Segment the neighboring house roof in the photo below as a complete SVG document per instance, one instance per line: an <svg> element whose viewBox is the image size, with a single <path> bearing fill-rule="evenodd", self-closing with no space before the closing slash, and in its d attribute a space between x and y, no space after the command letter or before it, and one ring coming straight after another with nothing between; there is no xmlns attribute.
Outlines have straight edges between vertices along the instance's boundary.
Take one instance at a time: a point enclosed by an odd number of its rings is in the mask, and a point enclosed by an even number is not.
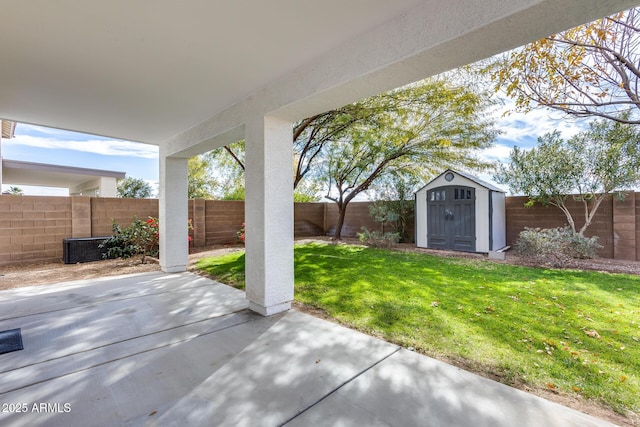
<svg viewBox="0 0 640 427"><path fill-rule="evenodd" d="M425 185L415 192L417 193L422 190L429 185L434 181L448 172L453 172L451 173L457 174L474 182L479 185L492 191L506 193L506 191L476 177L468 173L457 171L452 169L448 169L443 172L434 178Z"/></svg>
<svg viewBox="0 0 640 427"><path fill-rule="evenodd" d="M12 121L4 120L0 120L2 124L2 138L9 139L14 137L14 132L16 123Z"/></svg>
<svg viewBox="0 0 640 427"><path fill-rule="evenodd" d="M5 184L42 186L70 188L88 181L103 177L108 177L117 179L121 179L125 177L125 172L92 169L21 161L2 159L2 182Z"/></svg>

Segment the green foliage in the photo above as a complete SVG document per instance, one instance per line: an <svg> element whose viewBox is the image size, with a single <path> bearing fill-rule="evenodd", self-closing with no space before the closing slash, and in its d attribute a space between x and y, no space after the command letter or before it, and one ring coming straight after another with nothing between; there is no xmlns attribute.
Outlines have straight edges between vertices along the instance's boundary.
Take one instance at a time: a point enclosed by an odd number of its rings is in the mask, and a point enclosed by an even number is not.
<svg viewBox="0 0 640 427"><path fill-rule="evenodd" d="M142 255L142 263L146 263L146 256L157 256L159 236L158 231L158 222L156 218L149 217L145 222L135 216L133 222L127 227L122 227L114 220L112 226L113 236L103 242L99 248L107 248L103 258L118 258L120 257L125 259L138 254Z"/></svg>
<svg viewBox="0 0 640 427"><path fill-rule="evenodd" d="M394 246L399 243L400 239L399 233L395 232L391 232L369 231L365 226L361 227L362 232L357 234L360 242L368 246L379 248L390 248Z"/></svg>
<svg viewBox="0 0 640 427"><path fill-rule="evenodd" d="M126 177L118 181L117 186L117 197L124 198L150 198L152 195L152 189L149 183L148 183L143 179L130 177Z"/></svg>
<svg viewBox="0 0 640 427"><path fill-rule="evenodd" d="M193 157L188 159L188 199L212 199L216 182L211 173L211 162L209 157L202 155Z"/></svg>
<svg viewBox="0 0 640 427"><path fill-rule="evenodd" d="M501 165L495 179L499 182L508 185L513 193L524 194L530 198L530 205L537 202L558 207L563 211L572 230L576 231L575 220L565 204L570 193L578 194L574 197L584 205L584 225L577 231L582 235L592 222L597 210L607 194L613 193L620 198L624 198L624 190L632 188L640 182L640 155L638 144L640 133L635 126L607 120L600 120L591 123L588 130L578 134L567 141L563 140L557 130L538 139L538 145L529 151L514 147L511 153L509 165Z"/></svg>
<svg viewBox="0 0 640 427"><path fill-rule="evenodd" d="M570 261L575 258L582 259L595 258L598 249L603 248L598 242L598 236L588 238L577 233L567 227L563 228L541 229L537 228L535 229L527 228L521 232L515 246L516 253L521 256L540 265L548 265L556 267L564 266Z"/></svg>
<svg viewBox="0 0 640 427"><path fill-rule="evenodd" d="M502 90L515 101L517 110L525 112L537 107L552 108L576 117L600 117L625 123L640 124L639 96L640 74L637 65L640 61L640 8L635 8L548 37L505 54L492 71L492 77L496 84L496 90Z"/></svg>
<svg viewBox="0 0 640 427"><path fill-rule="evenodd" d="M460 366L510 385L536 390L553 388L557 392L611 407L622 413L628 410L640 413L640 354L638 320L640 309L640 280L639 276L522 267L486 261L340 245L305 244L295 246L295 300L320 309L338 322L366 333L440 359L459 362ZM244 285L244 251L202 260L196 266L227 284Z"/></svg>
<svg viewBox="0 0 640 427"><path fill-rule="evenodd" d="M430 177L447 167L455 167L464 169L487 167L475 155L477 150L488 147L497 135L492 122L484 116L484 112L491 102L487 94L479 93L441 78L426 80L354 103L367 113L364 118L352 124L327 144L322 171L328 198L336 203L340 214L335 238L339 240L347 205L359 194L367 190L381 179L389 175Z"/></svg>
<svg viewBox="0 0 640 427"><path fill-rule="evenodd" d="M225 189L221 196L218 198L221 200L245 200L245 188L243 182L242 185Z"/></svg>
<svg viewBox="0 0 640 427"><path fill-rule="evenodd" d="M374 220L382 225L383 232L388 227L398 234L400 242L408 242L412 240L413 236L409 236L407 232L408 226L414 221L414 212L415 204L413 194L418 180L412 176L408 176L392 173L381 178L376 186L375 191L376 200L369 207L370 213Z"/></svg>
<svg viewBox="0 0 640 427"><path fill-rule="evenodd" d="M213 187L212 196L221 200L244 200L245 196L244 185L245 140L240 140L223 147L213 150L203 155L207 160L210 175L215 182L215 186Z"/></svg>
<svg viewBox="0 0 640 427"><path fill-rule="evenodd" d="M340 214L343 222L347 204L356 196L376 184L388 174L396 174L418 177L422 180L431 177L446 167L476 168L487 166L472 155L475 150L486 147L493 141L496 133L484 112L491 102L488 94L468 85L456 85L442 77L420 82L304 119L293 125L293 161L294 197L295 201L317 201L319 190L323 190L340 205ZM244 199L245 141L240 141L226 147L206 153L219 181L215 195L222 199Z"/></svg>
<svg viewBox="0 0 640 427"><path fill-rule="evenodd" d="M311 180L302 181L295 187L293 197L294 195L294 202L307 203L320 201L321 197L320 198L319 194L321 190L319 183Z"/></svg>

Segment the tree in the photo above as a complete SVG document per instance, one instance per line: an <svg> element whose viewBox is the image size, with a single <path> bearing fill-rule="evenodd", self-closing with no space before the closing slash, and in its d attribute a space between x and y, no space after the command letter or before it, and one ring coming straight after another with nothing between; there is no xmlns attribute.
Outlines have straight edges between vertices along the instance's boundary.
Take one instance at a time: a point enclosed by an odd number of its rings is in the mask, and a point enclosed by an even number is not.
<svg viewBox="0 0 640 427"><path fill-rule="evenodd" d="M211 172L211 161L206 155L199 155L188 159L188 199L211 199L214 197L213 193L217 183Z"/></svg>
<svg viewBox="0 0 640 427"><path fill-rule="evenodd" d="M374 220L382 225L382 231L384 234L386 226L390 226L394 232L398 235L400 242L410 241L410 237L407 233L408 225L413 221L415 200L413 196L419 180L416 176L403 174L391 173L380 179L375 188L375 200L369 207L370 213Z"/></svg>
<svg viewBox="0 0 640 427"><path fill-rule="evenodd" d="M390 174L432 176L446 167L475 168L486 166L473 155L474 150L489 147L496 135L492 122L484 117L483 111L490 103L488 96L461 85L454 85L445 78L427 80L354 103L369 113L338 134L329 142L323 161L324 167L323 174L328 192L326 197L338 205L339 217L334 238L340 239L348 204L359 194L367 190L379 179Z"/></svg>
<svg viewBox="0 0 640 427"><path fill-rule="evenodd" d="M479 91L477 85L465 88L453 85L443 78L428 80L304 119L293 125L293 149L294 200L317 199L317 190L322 187L328 191L327 196L339 204L343 222L347 204L358 194L368 189L375 180L393 170L402 170L409 174L418 174L423 177L432 176L443 167L452 166L478 167L480 163L468 156L469 149L486 147L496 136L490 122L484 119L482 112L490 103L488 95ZM215 151L211 154L236 182L244 170L244 142ZM341 183L364 176L366 166L379 160L383 162L370 174L366 183L358 183L357 188L335 188L341 194L334 198L331 191L333 183ZM363 175L351 174L348 170L343 177L339 171L341 161L354 161L355 171L360 170ZM400 157L406 162L414 160L414 164L401 164ZM365 152L354 151L355 144ZM240 193L236 186L232 196ZM329 171L334 175L329 179ZM396 150L387 150L390 146Z"/></svg>
<svg viewBox="0 0 640 427"><path fill-rule="evenodd" d="M563 140L557 130L538 139L538 145L529 151L514 147L510 155L511 161L509 165L502 165L495 178L498 182L508 185L513 193L521 193L529 197L529 206L537 202L558 207L565 215L572 230L582 236L592 222L596 212L606 196L612 193L622 199L626 195L623 191L640 183L640 150L637 142L640 138L640 134L634 125L625 124L623 120L613 122L605 119L593 121L588 130L580 133L567 141ZM572 197L583 204L584 224L577 232L575 221L566 205L569 195L574 192L578 193Z"/></svg>
<svg viewBox="0 0 640 427"><path fill-rule="evenodd" d="M118 181L117 186L117 197L124 198L147 198L151 197L152 191L151 185L141 178L126 177Z"/></svg>
<svg viewBox="0 0 640 427"><path fill-rule="evenodd" d="M555 109L576 117L589 117L596 116L626 123L640 124L640 98L638 92L640 78L640 8L635 8L548 37L506 54L492 73L497 89L503 88L509 97L515 99L516 110L527 111L540 106Z"/></svg>
<svg viewBox="0 0 640 427"><path fill-rule="evenodd" d="M227 146L210 151L204 155L209 163L209 168L216 183L213 193L213 197L223 200L244 200L244 195L245 143L243 139Z"/></svg>

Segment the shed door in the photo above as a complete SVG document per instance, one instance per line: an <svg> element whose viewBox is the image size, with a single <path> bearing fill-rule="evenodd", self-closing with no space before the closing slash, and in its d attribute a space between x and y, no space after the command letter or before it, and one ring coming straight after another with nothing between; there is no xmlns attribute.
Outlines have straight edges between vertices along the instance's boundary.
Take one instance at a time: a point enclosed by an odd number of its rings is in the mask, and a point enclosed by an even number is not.
<svg viewBox="0 0 640 427"><path fill-rule="evenodd" d="M443 186L427 191L427 223L428 229L427 244L430 248L466 251L475 251L475 191L474 187L456 186Z"/></svg>

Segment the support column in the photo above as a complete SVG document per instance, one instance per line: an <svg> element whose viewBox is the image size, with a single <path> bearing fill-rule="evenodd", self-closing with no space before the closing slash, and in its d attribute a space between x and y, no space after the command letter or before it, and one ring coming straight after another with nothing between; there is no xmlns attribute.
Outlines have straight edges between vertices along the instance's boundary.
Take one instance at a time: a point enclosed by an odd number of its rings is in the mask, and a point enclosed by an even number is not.
<svg viewBox="0 0 640 427"><path fill-rule="evenodd" d="M251 309L263 315L268 316L290 309L294 288L293 255L293 196L292 147L292 123L272 117L258 117L246 123L245 221L246 225L246 294Z"/></svg>
<svg viewBox="0 0 640 427"><path fill-rule="evenodd" d="M159 202L160 264L162 271L170 273L186 271L188 260L188 201L187 197L188 177L187 158L166 157L161 146L159 158L160 194Z"/></svg>

